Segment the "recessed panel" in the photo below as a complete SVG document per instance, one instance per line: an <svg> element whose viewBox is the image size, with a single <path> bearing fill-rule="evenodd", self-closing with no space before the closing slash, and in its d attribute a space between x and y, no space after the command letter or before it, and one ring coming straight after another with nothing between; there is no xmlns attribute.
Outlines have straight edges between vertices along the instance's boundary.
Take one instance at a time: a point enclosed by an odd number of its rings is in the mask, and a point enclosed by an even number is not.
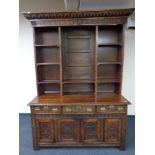
<svg viewBox="0 0 155 155"><path fill-rule="evenodd" d="M39 84L38 89L39 87L39 93L40 95L45 94L53 94L60 93L60 84Z"/></svg>
<svg viewBox="0 0 155 155"><path fill-rule="evenodd" d="M90 48L90 39L88 38L78 38L78 35L77 38L68 38L68 49L71 50L75 50L73 49L78 50L84 50L82 49L86 50L89 50Z"/></svg>
<svg viewBox="0 0 155 155"><path fill-rule="evenodd" d="M91 84L83 83L81 84L65 84L64 87L64 92L67 93L72 93L75 92L73 93L77 92L75 93L80 92L93 92L94 90L94 84Z"/></svg>
<svg viewBox="0 0 155 155"><path fill-rule="evenodd" d="M68 66L90 66L91 65L90 58L90 53L69 53L68 56Z"/></svg>
<svg viewBox="0 0 155 155"><path fill-rule="evenodd" d="M45 45L47 44L54 45L58 45L58 28L48 28L44 27L46 28L36 28L35 31L36 32L35 35L35 44L41 44Z"/></svg>
<svg viewBox="0 0 155 155"><path fill-rule="evenodd" d="M90 67L67 67L66 78L67 79L91 79L91 72Z"/></svg>
<svg viewBox="0 0 155 155"><path fill-rule="evenodd" d="M121 69L120 65L115 65L111 64L109 65L102 65L98 66L98 79L109 78L114 78L112 79L119 78L120 78L120 67Z"/></svg>
<svg viewBox="0 0 155 155"><path fill-rule="evenodd" d="M110 93L116 93L116 90L118 89L116 89L118 85L119 84L113 83L106 83L102 84L98 84L98 92L103 93L107 93L105 92Z"/></svg>
<svg viewBox="0 0 155 155"><path fill-rule="evenodd" d="M51 80L60 80L60 69L59 65L46 65L42 66L38 66L37 70L38 68L38 81Z"/></svg>
<svg viewBox="0 0 155 155"><path fill-rule="evenodd" d="M103 62L114 61L118 61L117 54L118 56L118 48L116 47L99 47L98 50L98 57L97 55L98 59L98 62Z"/></svg>
<svg viewBox="0 0 155 155"><path fill-rule="evenodd" d="M36 55L37 63L48 62L59 63L59 52L58 48L45 48L39 47L37 48L36 49Z"/></svg>

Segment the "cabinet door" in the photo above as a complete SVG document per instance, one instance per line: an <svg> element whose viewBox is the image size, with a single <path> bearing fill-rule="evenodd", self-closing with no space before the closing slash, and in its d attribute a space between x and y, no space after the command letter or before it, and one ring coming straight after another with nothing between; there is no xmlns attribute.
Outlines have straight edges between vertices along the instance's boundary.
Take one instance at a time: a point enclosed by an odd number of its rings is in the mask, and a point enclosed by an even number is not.
<svg viewBox="0 0 155 155"><path fill-rule="evenodd" d="M53 120L49 119L38 119L36 120L37 134L37 138L39 143L43 143L50 144L54 141L54 127Z"/></svg>
<svg viewBox="0 0 155 155"><path fill-rule="evenodd" d="M71 143L76 142L74 143L79 142L80 136L80 123L78 119L71 119L67 118L65 119L61 119L57 120L58 126L57 124L58 130L58 141L61 142L65 143L66 141L66 143L71 142Z"/></svg>
<svg viewBox="0 0 155 155"><path fill-rule="evenodd" d="M121 126L121 120L119 119L106 119L105 122L105 142L108 143L119 143L120 141Z"/></svg>
<svg viewBox="0 0 155 155"><path fill-rule="evenodd" d="M82 133L82 141L88 143L97 142L101 141L101 121L98 119L83 119L82 122L82 129L81 127Z"/></svg>

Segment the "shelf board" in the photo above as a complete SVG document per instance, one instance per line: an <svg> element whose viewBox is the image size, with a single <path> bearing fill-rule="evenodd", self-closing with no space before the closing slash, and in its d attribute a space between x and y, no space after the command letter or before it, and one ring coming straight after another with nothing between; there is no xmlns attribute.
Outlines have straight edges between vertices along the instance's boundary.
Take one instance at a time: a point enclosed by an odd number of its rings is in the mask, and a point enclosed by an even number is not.
<svg viewBox="0 0 155 155"><path fill-rule="evenodd" d="M70 53L90 53L92 51L89 49L78 49L80 50L77 49L73 50L75 49L71 49L67 52Z"/></svg>
<svg viewBox="0 0 155 155"><path fill-rule="evenodd" d="M87 80L81 80L78 79L74 80L65 80L64 79L63 84L70 83L96 83L94 82L96 81L92 80L87 79L89 80L85 79Z"/></svg>
<svg viewBox="0 0 155 155"><path fill-rule="evenodd" d="M39 95L43 97L44 96L50 96L48 97L53 96L60 96L60 92L55 92L51 93L46 93Z"/></svg>
<svg viewBox="0 0 155 155"><path fill-rule="evenodd" d="M84 35L86 36L83 35L78 35L80 36L76 35L70 35L66 37L69 39L89 39L91 37L89 36Z"/></svg>
<svg viewBox="0 0 155 155"><path fill-rule="evenodd" d="M45 94L59 94L61 92L59 91L45 91Z"/></svg>
<svg viewBox="0 0 155 155"><path fill-rule="evenodd" d="M74 99L81 97L84 98L82 97L89 96L90 101L91 99L91 97L95 95L95 92L63 92L64 94L64 96L71 96L69 97L74 96Z"/></svg>
<svg viewBox="0 0 155 155"><path fill-rule="evenodd" d="M35 44L35 47L49 47L58 48L60 46L58 45L45 44Z"/></svg>
<svg viewBox="0 0 155 155"><path fill-rule="evenodd" d="M37 66L41 66L50 65L60 65L60 63L54 62L46 62L42 63L36 63Z"/></svg>
<svg viewBox="0 0 155 155"><path fill-rule="evenodd" d="M98 47L107 46L122 46L122 44L120 43L98 43Z"/></svg>
<svg viewBox="0 0 155 155"><path fill-rule="evenodd" d="M118 78L101 78L103 79L99 79L98 78L97 83L120 83L122 81Z"/></svg>
<svg viewBox="0 0 155 155"><path fill-rule="evenodd" d="M106 62L99 62L97 63L98 67L100 65L108 65L112 64L116 65L114 64L122 65L122 62L118 61L110 61Z"/></svg>
<svg viewBox="0 0 155 155"><path fill-rule="evenodd" d="M40 84L44 84L53 83L58 83L59 85L60 81L61 80L43 80L36 83Z"/></svg>
<svg viewBox="0 0 155 155"><path fill-rule="evenodd" d="M90 64L85 64L87 65L81 64L77 64L73 65L69 65L65 67L90 67L92 65Z"/></svg>

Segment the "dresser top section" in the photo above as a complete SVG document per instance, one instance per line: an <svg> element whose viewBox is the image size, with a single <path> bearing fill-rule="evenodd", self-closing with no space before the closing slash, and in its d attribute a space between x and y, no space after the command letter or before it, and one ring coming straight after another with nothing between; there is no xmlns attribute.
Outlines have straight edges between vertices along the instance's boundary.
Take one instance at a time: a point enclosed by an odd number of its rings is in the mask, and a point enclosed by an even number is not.
<svg viewBox="0 0 155 155"><path fill-rule="evenodd" d="M96 98L95 95L69 95L61 96L63 97L56 95L58 96L47 96L49 95L39 96L35 97L29 104L30 106L47 105L72 105L83 105L89 104L96 105L111 105L109 104L115 105L119 105L126 104L124 105L130 104L128 100L126 100L122 95L110 94L111 93L104 95L98 95Z"/></svg>
<svg viewBox="0 0 155 155"><path fill-rule="evenodd" d="M25 12L21 13L29 20L42 19L59 19L76 18L85 18L102 17L115 17L128 16L133 13L134 9L133 8L129 8L127 9L114 9L108 10L92 11L81 11L77 12L79 11L73 12L55 12L35 13Z"/></svg>

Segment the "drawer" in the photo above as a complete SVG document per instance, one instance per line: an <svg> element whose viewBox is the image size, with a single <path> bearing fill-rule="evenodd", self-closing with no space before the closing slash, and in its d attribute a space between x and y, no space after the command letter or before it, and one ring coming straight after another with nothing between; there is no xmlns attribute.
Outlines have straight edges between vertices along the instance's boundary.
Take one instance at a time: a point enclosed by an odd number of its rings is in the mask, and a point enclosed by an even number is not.
<svg viewBox="0 0 155 155"><path fill-rule="evenodd" d="M101 114L100 113L102 114L103 113L126 113L127 108L125 107L127 106L118 105L120 106L112 105L105 105L101 106L98 106L97 109L97 113Z"/></svg>
<svg viewBox="0 0 155 155"><path fill-rule="evenodd" d="M61 110L60 111L60 106L34 106L36 107L32 107L32 110L34 114L41 114L42 112L42 114L46 113L51 114L60 114Z"/></svg>
<svg viewBox="0 0 155 155"><path fill-rule="evenodd" d="M63 109L63 113L66 114L94 114L95 112L95 106L86 106L78 105L76 106L64 106Z"/></svg>

